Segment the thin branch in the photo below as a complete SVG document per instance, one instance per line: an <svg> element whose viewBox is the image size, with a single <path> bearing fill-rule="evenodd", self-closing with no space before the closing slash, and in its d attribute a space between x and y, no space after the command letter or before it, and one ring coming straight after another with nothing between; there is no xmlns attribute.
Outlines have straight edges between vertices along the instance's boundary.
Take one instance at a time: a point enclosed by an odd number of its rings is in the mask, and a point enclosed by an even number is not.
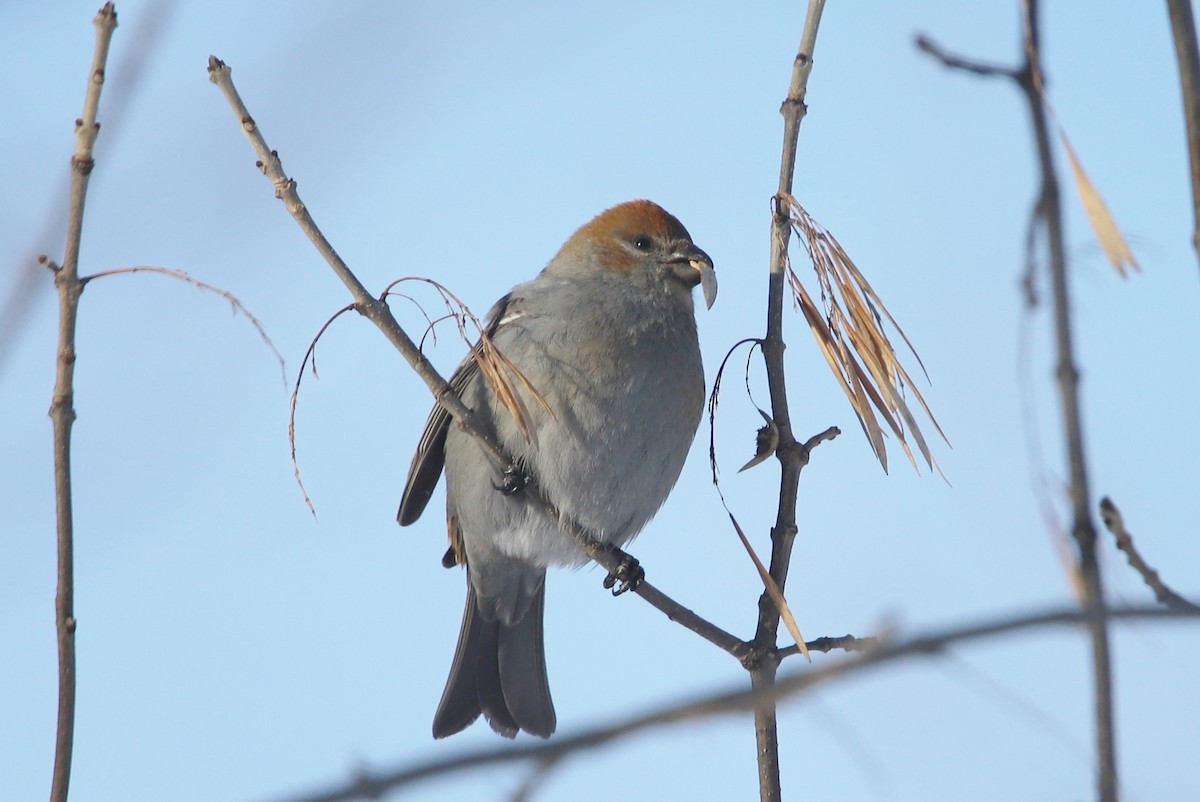
<svg viewBox="0 0 1200 802"><path fill-rule="evenodd" d="M1186 126L1193 205L1193 246L1200 257L1200 54L1197 43L1196 25L1191 0L1166 0L1180 75L1180 82Z"/></svg>
<svg viewBox="0 0 1200 802"><path fill-rule="evenodd" d="M377 800L396 791L426 781L481 768L528 762L560 762L564 757L600 747L638 733L773 705L783 699L791 698L820 685L843 680L913 657L939 657L950 647L1009 634L1047 628L1087 626L1092 616L1078 609L1045 611L945 629L884 644L863 654L816 669L809 668L780 677L776 683L757 691L741 687L705 694L687 702L663 707L644 714L547 741L466 751L452 756L406 764L376 772L360 770L354 779L317 792L278 798L277 802L349 802L361 799ZM1157 606L1108 609L1103 616L1113 620L1183 621L1200 618L1200 612L1189 610L1168 610Z"/></svg>
<svg viewBox="0 0 1200 802"><path fill-rule="evenodd" d="M1098 795L1101 802L1116 802L1118 795L1115 716L1113 701L1111 658L1101 574L1096 551L1097 535L1091 516L1091 498L1085 455L1079 376L1074 354L1069 281L1067 275L1064 225L1046 110L1042 97L1044 82L1040 58L1038 0L1023 0L1026 64L1020 82L1028 103L1042 176L1042 188L1033 213L1040 218L1046 234L1052 288L1057 368L1073 513L1072 531L1078 547L1084 610L1088 613L1091 636Z"/></svg>
<svg viewBox="0 0 1200 802"><path fill-rule="evenodd" d="M791 225L784 198L792 195L800 125L807 110L805 100L824 0L810 0L787 95L780 110L785 122L777 193L774 198L770 255L766 335L762 345L772 407L771 416L780 436L775 453L781 464L779 502L776 520L771 532L772 549L769 572L780 592L785 592L794 540L797 532L796 515L799 476L807 455L794 438L787 396L784 355L783 316ZM780 613L769 593L764 591L760 598L756 632L752 642L753 653L758 659L748 663L754 692L764 692L774 685L778 662L776 651ZM760 796L761 802L780 802L781 792L777 722L774 706L766 704L755 707L755 730Z"/></svg>
<svg viewBox="0 0 1200 802"><path fill-rule="evenodd" d="M297 193L295 182L284 173L278 153L270 149L233 84L230 67L213 55L208 62L209 79L220 88L233 110L258 157L257 165L274 185L276 193L303 231L353 296L355 309L378 327L430 389L438 403L450 413L462 429L472 435L500 468L516 469L514 463L472 411L465 406L395 319L385 299L373 297L337 253L321 232ZM659 591L645 580L634 587L634 592L669 618L739 659L747 652L745 642L713 624ZM631 560L624 552L603 544L575 522L561 517L555 507L544 497L535 478L521 492L573 539L585 554L613 575L630 564Z"/></svg>
<svg viewBox="0 0 1200 802"><path fill-rule="evenodd" d="M919 34L915 40L915 44L918 49L941 62L945 67L969 73L982 77L1006 77L1014 80L1018 79L1020 70L989 62L971 59L946 51L924 34Z"/></svg>
<svg viewBox="0 0 1200 802"><path fill-rule="evenodd" d="M881 645L879 638L870 636L864 637L848 635L837 637L824 636L807 642L805 646L808 652L816 652L827 653L837 650L849 652L865 652L876 648ZM778 657L781 661L785 658L802 653L798 645L794 645L779 650Z"/></svg>
<svg viewBox="0 0 1200 802"><path fill-rule="evenodd" d="M940 60L944 65L978 74L1009 77L1019 86L1028 104L1041 176L1041 186L1034 206L1028 242L1034 242L1034 230L1044 232L1052 286L1057 376L1064 429L1073 519L1072 532L1078 548L1078 567L1082 596L1081 603L1088 617L1092 648L1098 797L1103 802L1115 802L1118 795L1111 662L1101 575L1096 552L1096 530L1091 518L1090 495L1085 457L1078 370L1074 355L1069 287L1066 266L1064 226L1044 90L1044 75L1040 62L1037 0L1022 0L1024 66L1015 70L989 66L983 70L978 63L949 55L922 37L917 45Z"/></svg>
<svg viewBox="0 0 1200 802"><path fill-rule="evenodd" d="M66 245L62 266L54 272L59 298L59 330L56 377L50 414L53 426L54 471L57 527L58 579L55 605L59 671L59 689L55 754L50 802L65 802L68 794L72 759L76 688L75 619L73 601L73 522L70 460L71 430L75 419L73 378L76 358L75 342L78 307L83 285L79 277L79 262L83 216L88 184L94 165L92 152L99 128L97 114L111 39L117 24L116 12L111 2L105 5L93 20L96 31L96 41L82 113L75 126L76 151L71 160L72 175Z"/></svg>
<svg viewBox="0 0 1200 802"><path fill-rule="evenodd" d="M1100 502L1100 513L1103 522L1115 539L1118 549L1125 553L1130 566L1136 570L1146 584L1154 593L1156 598L1160 603L1172 608L1200 611L1198 607L1171 589L1161 578L1156 570L1146 562L1134 544L1132 535L1127 531L1122 514L1109 497L1103 497Z"/></svg>

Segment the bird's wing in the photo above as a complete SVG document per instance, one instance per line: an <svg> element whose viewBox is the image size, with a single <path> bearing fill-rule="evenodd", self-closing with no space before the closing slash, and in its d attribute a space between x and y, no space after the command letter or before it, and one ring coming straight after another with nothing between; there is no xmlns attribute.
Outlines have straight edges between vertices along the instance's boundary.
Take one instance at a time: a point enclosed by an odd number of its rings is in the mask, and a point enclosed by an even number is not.
<svg viewBox="0 0 1200 802"><path fill-rule="evenodd" d="M411 463L408 477L401 500L397 518L400 525L405 526L415 522L422 514L438 482L444 466L444 448L452 416L439 404L435 403L426 423ZM466 389L480 372L475 357L477 344L458 367L448 382L451 389L461 398ZM499 300L488 314L485 330L488 337L494 336L503 319L512 293Z"/></svg>

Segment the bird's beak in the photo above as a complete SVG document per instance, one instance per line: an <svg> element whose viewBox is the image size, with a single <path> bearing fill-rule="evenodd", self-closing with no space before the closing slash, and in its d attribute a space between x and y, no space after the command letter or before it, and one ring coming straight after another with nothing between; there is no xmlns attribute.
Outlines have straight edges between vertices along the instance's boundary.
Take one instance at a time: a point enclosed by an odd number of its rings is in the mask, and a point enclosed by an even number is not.
<svg viewBox="0 0 1200 802"><path fill-rule="evenodd" d="M707 308L711 308L717 296L717 282L713 265L711 259L706 255L689 259L689 265L699 273L699 282Z"/></svg>

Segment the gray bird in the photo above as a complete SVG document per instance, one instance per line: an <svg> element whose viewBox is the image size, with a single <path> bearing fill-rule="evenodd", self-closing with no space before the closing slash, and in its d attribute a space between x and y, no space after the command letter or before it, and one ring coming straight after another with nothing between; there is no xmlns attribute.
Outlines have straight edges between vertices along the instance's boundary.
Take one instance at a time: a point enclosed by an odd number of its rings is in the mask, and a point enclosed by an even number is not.
<svg viewBox="0 0 1200 802"><path fill-rule="evenodd" d="M493 344L535 390L514 379L525 430L469 355L449 381L462 399L493 432L500 444L563 516L617 548L631 540L660 508L679 476L703 413L704 381L691 292L698 284L710 308L716 296L714 265L676 218L650 201L639 200L609 209L576 231L535 279L517 286L491 309L485 327ZM522 494L519 480L503 475L472 436L451 423L451 415L436 405L427 421L411 465L398 516L400 525L410 525L420 517L445 467L449 550L443 564L466 563L468 583L466 606L450 674L432 724L435 739L458 733L482 713L495 731L511 739L519 730L547 738L557 727L543 652L543 619L546 567L551 564L578 566L588 561L573 539Z"/></svg>

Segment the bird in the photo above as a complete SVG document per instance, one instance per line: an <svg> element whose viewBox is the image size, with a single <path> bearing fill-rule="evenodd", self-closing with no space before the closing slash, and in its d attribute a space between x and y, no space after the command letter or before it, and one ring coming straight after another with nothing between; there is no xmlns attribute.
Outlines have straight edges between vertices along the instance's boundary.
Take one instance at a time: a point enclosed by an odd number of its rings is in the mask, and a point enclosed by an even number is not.
<svg viewBox="0 0 1200 802"><path fill-rule="evenodd" d="M536 277L513 288L492 307L482 326L488 340L501 357L499 369L512 376L509 395L499 392L480 368L482 339L458 367L448 384L509 455L521 476L509 474L438 404L432 409L413 457L397 517L402 527L420 518L444 470L449 548L443 565L465 564L468 592L453 663L432 723L435 739L461 732L482 714L495 732L512 739L520 731L548 739L558 722L547 677L543 637L546 570L551 565L580 566L588 560L576 541L521 490L529 478L560 514L605 544L620 548L638 534L662 505L678 479L702 416L705 386L692 293L698 285L710 309L718 291L712 258L695 245L681 221L650 200L633 200L608 209L578 229Z"/></svg>

